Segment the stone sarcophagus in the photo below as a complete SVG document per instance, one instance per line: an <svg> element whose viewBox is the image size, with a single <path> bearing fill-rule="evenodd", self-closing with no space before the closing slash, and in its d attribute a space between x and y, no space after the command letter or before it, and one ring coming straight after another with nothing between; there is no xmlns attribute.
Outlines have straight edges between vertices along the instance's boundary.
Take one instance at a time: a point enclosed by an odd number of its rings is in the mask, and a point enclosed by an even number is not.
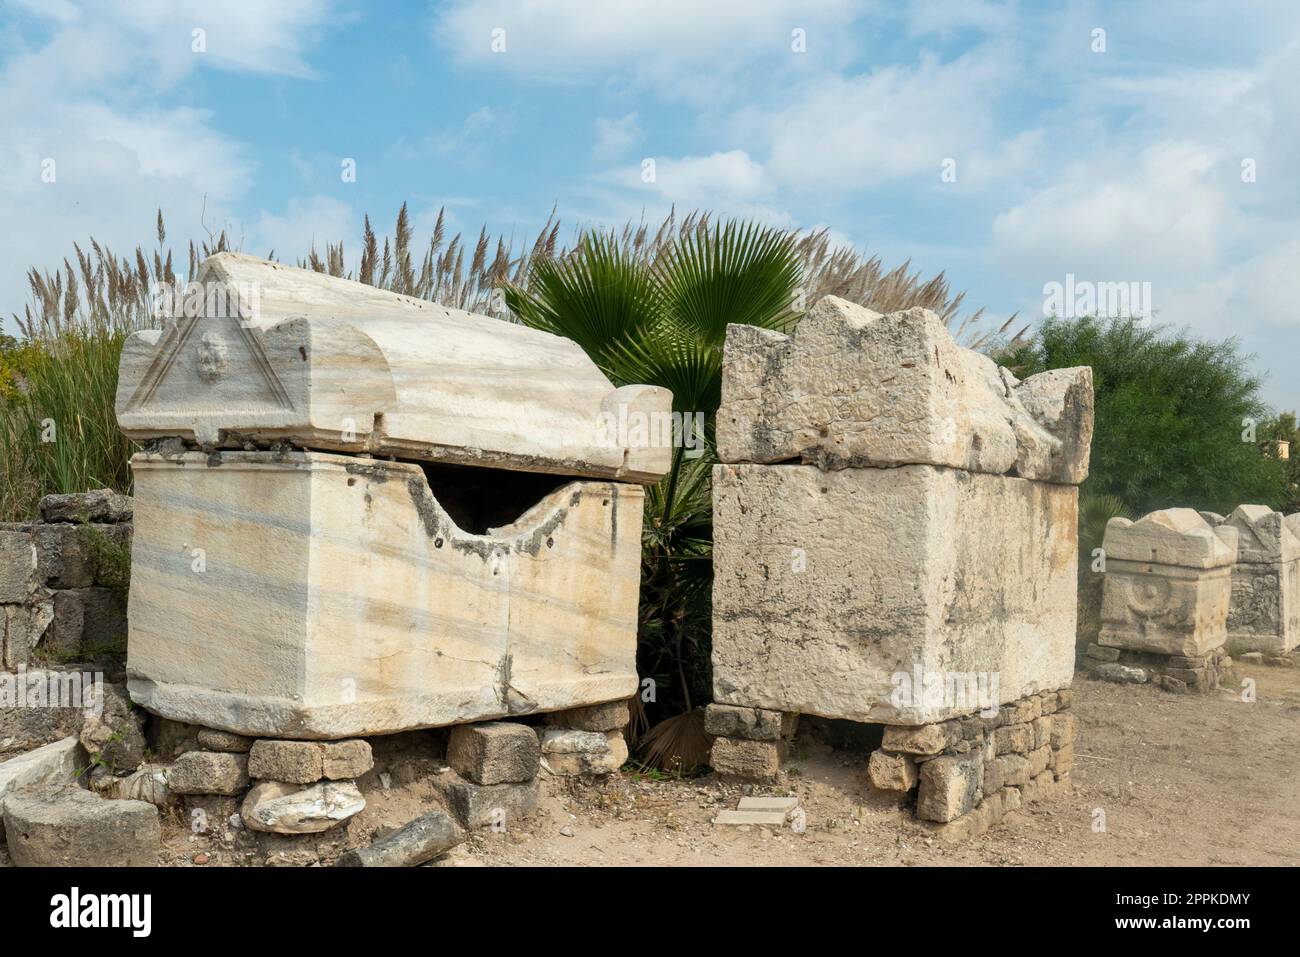
<svg viewBox="0 0 1300 957"><path fill-rule="evenodd" d="M1238 530L1229 524L1212 527L1200 513L1187 507L1154 511L1135 522L1117 517L1108 521L1103 542L1105 570L1099 646L1196 661L1223 646L1227 635L1226 625L1232 590L1232 567L1237 558Z"/></svg>
<svg viewBox="0 0 1300 957"><path fill-rule="evenodd" d="M167 718L259 737L331 739L574 708L626 698L636 689L635 653L643 489L667 470L672 448L663 441L672 396L655 386L613 387L575 343L560 337L331 277L237 255L221 254L206 261L198 280L204 301L160 331L136 332L123 350L117 405L122 430L145 447L134 459L135 525L129 610L128 678L135 702Z"/></svg>
<svg viewBox="0 0 1300 957"><path fill-rule="evenodd" d="M1091 369L1055 370L1021 381L985 356L959 346L935 314L918 308L885 316L830 296L817 304L790 337L741 325L728 328L717 430L720 463L714 471L714 699L718 705L894 725L921 726L989 709L1070 685L1073 672L1076 615L1077 485L1087 474L1092 425Z"/></svg>
<svg viewBox="0 0 1300 957"><path fill-rule="evenodd" d="M1260 505L1241 505L1222 522L1238 531L1238 556L1232 571L1230 604L1226 628L1229 645L1236 651L1256 651L1275 656L1288 655L1300 642L1300 512L1287 516Z"/></svg>

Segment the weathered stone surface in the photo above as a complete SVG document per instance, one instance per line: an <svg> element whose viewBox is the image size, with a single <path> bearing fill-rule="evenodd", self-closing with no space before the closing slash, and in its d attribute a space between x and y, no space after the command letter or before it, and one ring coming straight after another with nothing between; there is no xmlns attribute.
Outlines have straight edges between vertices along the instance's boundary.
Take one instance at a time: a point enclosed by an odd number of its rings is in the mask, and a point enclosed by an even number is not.
<svg viewBox="0 0 1300 957"><path fill-rule="evenodd" d="M1187 508L1170 508L1149 513L1135 522L1119 516L1108 521L1103 542L1108 568L1112 559L1145 564L1170 565L1193 569L1211 569L1231 565L1237 558L1237 535L1231 526L1212 527L1194 510Z"/></svg>
<svg viewBox="0 0 1300 957"><path fill-rule="evenodd" d="M54 615L53 602L49 600L39 600L27 605L0 605L0 636L3 640L3 660L6 669L14 670L33 661L35 650L47 632Z"/></svg>
<svg viewBox="0 0 1300 957"><path fill-rule="evenodd" d="M1068 743L1052 750L1051 767L1058 777L1069 773L1073 766L1074 757L1073 744Z"/></svg>
<svg viewBox="0 0 1300 957"><path fill-rule="evenodd" d="M365 847L346 852L337 862L336 867L409 867L423 864L464 841L466 836L461 827L446 812L435 810L416 819Z"/></svg>
<svg viewBox="0 0 1300 957"><path fill-rule="evenodd" d="M1004 788L992 792L970 811L948 822L931 825L933 834L946 843L962 842L983 834L1003 817L1006 811L1019 806L1019 790L1015 788Z"/></svg>
<svg viewBox="0 0 1300 957"><path fill-rule="evenodd" d="M1000 756L987 766L986 773L991 772L994 780L991 788L986 781L985 793L990 793L1006 786L1022 786L1028 783L1032 777L1030 770L1030 760L1023 754L1007 753Z"/></svg>
<svg viewBox="0 0 1300 957"><path fill-rule="evenodd" d="M234 753L248 753L254 742L252 738L224 731L207 728L197 730L196 740L199 747L205 750L212 751Z"/></svg>
<svg viewBox="0 0 1300 957"><path fill-rule="evenodd" d="M447 773L434 778L434 784L443 794L448 805L464 828L473 829L488 826L510 830L517 821L532 814L536 810L540 791L540 784L537 778L521 783L506 783L491 785L478 785L463 779L453 773Z"/></svg>
<svg viewBox="0 0 1300 957"><path fill-rule="evenodd" d="M953 737L947 724L939 723L915 727L901 726L888 726L884 729L882 748L886 750L921 755L932 755L940 753L951 742Z"/></svg>
<svg viewBox="0 0 1300 957"><path fill-rule="evenodd" d="M329 866L337 862L347 849L348 827L332 827L327 830L310 833L281 833L252 831L261 854L264 865L270 867L311 867L320 865Z"/></svg>
<svg viewBox="0 0 1300 957"><path fill-rule="evenodd" d="M312 784L324 778L324 754L320 743L305 741L276 740L256 740L248 753L248 772L251 777L297 784Z"/></svg>
<svg viewBox="0 0 1300 957"><path fill-rule="evenodd" d="M1030 694L1067 685L1073 676L1076 614L1077 491L1074 487L918 465L823 472L812 466L721 465L714 468L714 700L719 703L874 723L922 725L983 710ZM898 701L896 675L911 691L911 675L922 674L921 690ZM940 676L938 701L924 691L928 672Z"/></svg>
<svg viewBox="0 0 1300 957"><path fill-rule="evenodd" d="M630 720L629 703L625 700L549 713L545 716L547 723L554 726L590 731L602 731L620 730L626 727Z"/></svg>
<svg viewBox="0 0 1300 957"><path fill-rule="evenodd" d="M1283 656L1300 644L1300 512L1289 517L1260 505L1241 505L1221 523L1238 531L1238 558L1232 572L1230 604L1226 626L1228 644L1234 648Z"/></svg>
<svg viewBox="0 0 1300 957"><path fill-rule="evenodd" d="M626 762L628 755L626 741L621 731L599 732L589 732L567 729L548 729L543 732L541 740L541 764L553 774L566 775L605 774L615 772Z"/></svg>
<svg viewBox="0 0 1300 957"><path fill-rule="evenodd" d="M64 661L92 659L125 650L127 634L127 595L118 589L91 587L54 591L53 596L54 614L52 624L42 644L43 653L50 659Z"/></svg>
<svg viewBox="0 0 1300 957"><path fill-rule="evenodd" d="M31 537L37 553L37 580L48 588L84 588L94 585L96 564L94 554L85 527L69 524L31 525Z"/></svg>
<svg viewBox="0 0 1300 957"><path fill-rule="evenodd" d="M1144 669L1120 664L1116 662L1109 662L1097 666L1092 672L1094 676L1101 679L1118 683L1130 683L1139 684L1146 683L1148 679L1147 673Z"/></svg>
<svg viewBox="0 0 1300 957"><path fill-rule="evenodd" d="M156 716L146 726L146 735L150 749L162 761L172 761L187 751L202 750L226 750L206 747L199 743L198 735L204 728Z"/></svg>
<svg viewBox="0 0 1300 957"><path fill-rule="evenodd" d="M1034 735L1033 747L1036 748L1042 747L1050 744L1051 736L1052 718L1049 716L1038 717L1033 723Z"/></svg>
<svg viewBox="0 0 1300 957"><path fill-rule="evenodd" d="M435 477L435 489L419 466L322 453L140 453L133 461L136 489L129 654L130 690L137 703L165 717L256 737L345 738L585 706L629 697L638 687L635 657L643 492L639 487L605 482L571 482L547 493L519 492L536 503L516 521L479 534L460 528L443 504L456 510L457 481ZM195 542L203 543L205 572L193 572Z"/></svg>
<svg viewBox="0 0 1300 957"><path fill-rule="evenodd" d="M168 783L172 790L180 794L201 794L234 795L249 786L249 760L248 755L199 751L192 751L180 755L169 768L167 774Z"/></svg>
<svg viewBox="0 0 1300 957"><path fill-rule="evenodd" d="M334 827L365 809L365 800L354 782L322 782L306 787L286 782L262 781L250 789L242 804L240 814L245 824L252 830L285 834L317 833Z"/></svg>
<svg viewBox="0 0 1300 957"><path fill-rule="evenodd" d="M781 738L784 720L782 712L712 703L705 708L705 732L716 737L726 737L760 741L776 741Z"/></svg>
<svg viewBox="0 0 1300 957"><path fill-rule="evenodd" d="M37 670L22 670L16 674L0 672L0 754L29 750L78 734L85 716L85 708L92 702L95 679L93 672Z"/></svg>
<svg viewBox="0 0 1300 957"><path fill-rule="evenodd" d="M997 728L994 733L994 739L998 754L1013 753L1026 753L1034 747L1035 739L1035 732L1032 724L1016 724Z"/></svg>
<svg viewBox="0 0 1300 957"><path fill-rule="evenodd" d="M341 780L358 778L372 769L374 764L372 750L369 742L361 739L344 740L322 744L324 777L331 780Z"/></svg>
<svg viewBox="0 0 1300 957"><path fill-rule="evenodd" d="M780 749L777 743L717 737L711 746L710 765L720 778L771 783L778 779L780 768Z"/></svg>
<svg viewBox="0 0 1300 957"><path fill-rule="evenodd" d="M1077 484L1086 477L1092 425L1093 396L1090 368L1056 370L1023 383L982 354L958 346L940 319L927 309L912 309L884 316L836 297L826 297L810 310L790 337L749 326L729 325L725 344L722 404L717 417L719 459L728 463L774 463L795 459L827 469L928 464L998 475L1014 472L1021 477Z"/></svg>
<svg viewBox="0 0 1300 957"><path fill-rule="evenodd" d="M1050 766L1052 749L1045 745L1029 752L1026 756L1028 763L1028 769L1031 777L1035 777L1045 771Z"/></svg>
<svg viewBox="0 0 1300 957"><path fill-rule="evenodd" d="M461 725L452 729L447 752L448 764L466 778L479 785L524 782L536 777L541 752L536 732L528 726L510 722L488 722L479 724ZM600 732L577 732L581 735L594 735L592 741L599 739L598 749L602 754L607 748L605 734ZM564 732L552 735L551 741L568 740Z"/></svg>
<svg viewBox="0 0 1300 957"><path fill-rule="evenodd" d="M50 494L43 497L39 505L43 521L47 523L117 523L130 521L132 517L132 498L110 489L98 489L82 493Z"/></svg>
<svg viewBox="0 0 1300 957"><path fill-rule="evenodd" d="M1022 803L1027 804L1053 797L1062 791L1066 785L1062 782L1057 782L1055 775L1050 771L1045 771L1030 781L1028 785L1021 789Z"/></svg>
<svg viewBox="0 0 1300 957"><path fill-rule="evenodd" d="M975 807L982 797L983 761L979 754L958 756L941 756L925 762L921 767L917 808L917 816L923 819L942 822L951 821Z"/></svg>
<svg viewBox="0 0 1300 957"><path fill-rule="evenodd" d="M1227 637L1226 624L1231 594L1231 568L1236 556L1237 530L1227 525L1211 528L1195 510L1180 508L1154 512L1133 523L1120 517L1108 521L1103 547L1107 557L1101 614L1100 645L1170 655L1202 655L1223 644Z"/></svg>
<svg viewBox="0 0 1300 957"><path fill-rule="evenodd" d="M131 867L157 866L161 840L161 831L157 809L147 802L105 800L81 788L67 787L52 792L10 795L4 802L5 835L12 861L19 866Z"/></svg>
<svg viewBox="0 0 1300 957"><path fill-rule="evenodd" d="M1118 660L1121 650L1116 647L1105 647L1091 642L1086 649L1086 656L1091 659L1104 662L1112 662Z"/></svg>
<svg viewBox="0 0 1300 957"><path fill-rule="evenodd" d="M76 737L69 737L17 755L0 762L0 840L4 839L3 817L4 803L7 796L25 791L51 790L75 783L77 773L84 765L84 757Z"/></svg>
<svg viewBox="0 0 1300 957"><path fill-rule="evenodd" d="M244 437L290 441L296 446L653 483L669 469L672 448L654 428L636 427L637 416L671 412L671 396L666 389L649 386L614 387L577 343L563 337L322 274L229 252L207 258L193 279L221 297L206 295L202 316L181 318L164 332L149 330L132 335L123 346L116 405L119 424L128 437L142 441L159 436L183 436L200 444L239 443ZM147 509L136 490L136 515Z"/></svg>
<svg viewBox="0 0 1300 957"><path fill-rule="evenodd" d="M0 603L21 603L27 601L36 584L37 557L29 526L18 526L2 525L0 529Z"/></svg>
<svg viewBox="0 0 1300 957"><path fill-rule="evenodd" d="M871 753L868 765L868 775L872 786L880 790L903 792L910 791L919 782L919 775L915 761L907 755L893 755L878 750Z"/></svg>
<svg viewBox="0 0 1300 957"><path fill-rule="evenodd" d="M157 765L145 765L125 776L107 776L103 782L95 785L95 790L104 797L115 800L134 800L147 802L161 808L172 807L180 802L180 796L169 787L165 767Z"/></svg>
<svg viewBox="0 0 1300 957"><path fill-rule="evenodd" d="M1065 712L1059 715L1053 723L1050 743L1053 748L1063 748L1072 744L1075 738L1077 725L1074 713Z"/></svg>
<svg viewBox="0 0 1300 957"><path fill-rule="evenodd" d="M79 741L91 759L115 773L120 774L136 770L144 759L146 743L143 731L144 715L132 706L124 686L104 683L94 686L89 712L85 717L79 735Z"/></svg>

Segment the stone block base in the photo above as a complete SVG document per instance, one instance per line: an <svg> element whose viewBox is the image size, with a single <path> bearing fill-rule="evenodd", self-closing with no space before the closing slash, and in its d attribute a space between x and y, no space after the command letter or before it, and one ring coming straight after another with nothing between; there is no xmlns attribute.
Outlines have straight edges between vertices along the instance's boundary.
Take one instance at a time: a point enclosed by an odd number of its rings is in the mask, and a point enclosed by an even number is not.
<svg viewBox="0 0 1300 957"><path fill-rule="evenodd" d="M1122 683L1151 684L1174 693L1209 692L1234 682L1233 661L1224 647L1215 648L1203 655L1195 656L1166 655L1091 644L1086 648L1084 669L1095 678Z"/></svg>
<svg viewBox="0 0 1300 957"><path fill-rule="evenodd" d="M881 747L870 755L868 777L874 789L908 799L914 794L917 818L948 839L964 839L983 832L1009 811L1051 795L1066 787L1073 761L1073 741L1076 729L1070 689L1029 695L996 710L928 725L886 727Z"/></svg>
<svg viewBox="0 0 1300 957"><path fill-rule="evenodd" d="M710 755L710 765L723 781L773 783L778 779L786 748L795 733L798 716L790 713L729 705L710 704L705 711L705 730L714 737Z"/></svg>

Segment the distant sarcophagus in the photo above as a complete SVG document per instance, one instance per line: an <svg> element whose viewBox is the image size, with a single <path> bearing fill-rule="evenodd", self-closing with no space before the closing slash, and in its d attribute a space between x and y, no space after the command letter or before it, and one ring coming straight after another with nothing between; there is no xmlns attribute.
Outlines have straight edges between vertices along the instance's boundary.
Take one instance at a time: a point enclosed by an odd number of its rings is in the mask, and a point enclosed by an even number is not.
<svg viewBox="0 0 1300 957"><path fill-rule="evenodd" d="M624 427L670 416L670 393L648 385L615 389L574 343L533 329L246 257L221 254L205 263L198 282L227 290L226 303L257 301L253 310L203 310L160 331L136 333L123 350L117 413L124 432L147 447L133 459L136 488L128 660L129 690L138 704L169 718L262 737L339 738L583 706L629 697L636 689L635 652L643 483L661 478L672 454L658 427Z"/></svg>

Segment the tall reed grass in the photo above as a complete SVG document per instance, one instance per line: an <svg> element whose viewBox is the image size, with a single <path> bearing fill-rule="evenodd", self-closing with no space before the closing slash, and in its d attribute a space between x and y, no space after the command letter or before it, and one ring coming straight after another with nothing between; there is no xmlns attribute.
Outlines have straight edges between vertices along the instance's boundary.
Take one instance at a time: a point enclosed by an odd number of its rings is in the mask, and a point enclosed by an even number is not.
<svg viewBox="0 0 1300 957"><path fill-rule="evenodd" d="M192 280L204 258L233 247L225 232L186 245L181 261L174 260L159 210L154 250L138 246L130 256L119 256L93 239L54 271L28 270L29 300L13 317L20 338L0 337L0 522L33 518L41 495L106 486L130 492L129 445L117 430L114 409L117 361L128 333L157 324L152 308L154 288ZM560 243L561 224L553 211L535 237L489 236L485 226L473 241L447 234L445 211L439 213L427 245L417 248L407 206L403 203L392 235L380 240L366 216L355 268L349 268L343 241L325 244L323 256L313 245L297 265L461 309L512 319L498 291L508 284L526 289L535 263L572 256L591 240L591 230L576 229L569 243ZM1018 343L1026 330L1011 332L1015 317L989 333L981 332L982 311L960 317L964 294L953 295L943 273L926 279L907 262L887 272L878 257L866 257L849 247L833 247L825 230L798 235L796 249L801 262L806 306L832 293L884 312L918 305L935 310L966 344L978 348ZM685 237L696 235L707 243L714 221L708 212L693 212L679 218L673 211L658 225L631 221L605 234L626 258L651 264L666 256Z"/></svg>

